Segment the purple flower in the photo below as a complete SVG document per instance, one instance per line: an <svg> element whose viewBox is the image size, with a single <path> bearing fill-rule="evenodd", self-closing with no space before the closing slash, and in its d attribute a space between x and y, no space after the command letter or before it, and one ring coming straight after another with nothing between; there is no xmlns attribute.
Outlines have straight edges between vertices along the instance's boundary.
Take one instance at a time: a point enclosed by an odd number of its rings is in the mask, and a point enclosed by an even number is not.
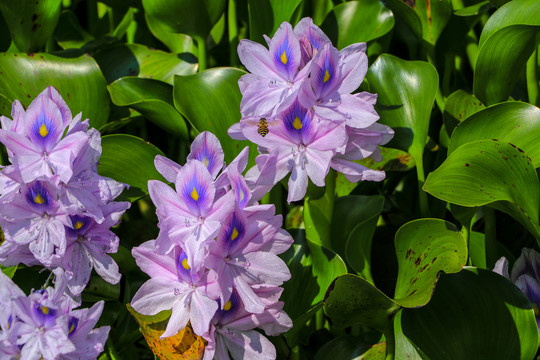
<svg viewBox="0 0 540 360"><path fill-rule="evenodd" d="M27 298L6 275L0 272L0 303L3 307L3 315L0 322L0 342L3 352L11 358L16 357L27 359L56 359L60 358L71 359L75 357L86 359L96 358L102 350L109 331L109 327L104 327L93 329L103 309L103 301L99 302L90 309L71 310L80 304L65 294L66 279L62 270L56 270L55 275L55 288L50 287L32 292Z"/></svg>

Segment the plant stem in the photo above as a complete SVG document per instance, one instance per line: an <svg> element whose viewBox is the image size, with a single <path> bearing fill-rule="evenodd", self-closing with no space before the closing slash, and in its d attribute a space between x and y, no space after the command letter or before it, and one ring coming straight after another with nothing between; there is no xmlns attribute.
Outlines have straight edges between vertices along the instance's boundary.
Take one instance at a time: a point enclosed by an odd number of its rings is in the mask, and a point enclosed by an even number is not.
<svg viewBox="0 0 540 360"><path fill-rule="evenodd" d="M393 326L391 326L383 332L385 336L386 342L386 355L385 360L392 360L394 359L395 351L395 338Z"/></svg>
<svg viewBox="0 0 540 360"><path fill-rule="evenodd" d="M417 176L418 182L418 190L420 210L421 217L429 217L429 209L427 195L422 189L425 181L425 178L423 166L423 160L421 156L417 156L415 159L416 163Z"/></svg>
<svg viewBox="0 0 540 360"><path fill-rule="evenodd" d="M539 105L539 83L537 75L538 57L538 48L537 48L527 62L526 69L527 88L528 94L529 103L533 105Z"/></svg>
<svg viewBox="0 0 540 360"><path fill-rule="evenodd" d="M496 261L497 252L496 229L496 223L495 210L484 205L484 221L485 225L484 229L485 237L485 243L486 265L487 268L492 268Z"/></svg>
<svg viewBox="0 0 540 360"><path fill-rule="evenodd" d="M428 63L430 63L436 70L435 46L429 43L426 47L426 55ZM435 101L441 112L442 113L444 113L445 101L440 89L440 85L438 85L437 90L435 96Z"/></svg>
<svg viewBox="0 0 540 360"><path fill-rule="evenodd" d="M238 31L236 11L236 0L229 0L228 9L228 25L229 43L230 61L230 65L234 67L238 65L238 57L237 53L238 39Z"/></svg>
<svg viewBox="0 0 540 360"><path fill-rule="evenodd" d="M207 49L206 40L202 37L198 35L194 36L193 37L197 43L198 51L198 57L199 67L198 71L200 72L204 71L207 67Z"/></svg>

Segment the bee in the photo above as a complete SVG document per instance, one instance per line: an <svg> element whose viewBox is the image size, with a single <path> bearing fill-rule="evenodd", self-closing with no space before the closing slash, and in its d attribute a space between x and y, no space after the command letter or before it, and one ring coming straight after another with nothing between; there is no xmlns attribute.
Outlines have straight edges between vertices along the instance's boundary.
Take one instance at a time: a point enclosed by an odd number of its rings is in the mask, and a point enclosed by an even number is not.
<svg viewBox="0 0 540 360"><path fill-rule="evenodd" d="M261 118L258 123L258 127L257 131L260 136L261 134L261 137L265 137L269 132L267 120L265 118Z"/></svg>

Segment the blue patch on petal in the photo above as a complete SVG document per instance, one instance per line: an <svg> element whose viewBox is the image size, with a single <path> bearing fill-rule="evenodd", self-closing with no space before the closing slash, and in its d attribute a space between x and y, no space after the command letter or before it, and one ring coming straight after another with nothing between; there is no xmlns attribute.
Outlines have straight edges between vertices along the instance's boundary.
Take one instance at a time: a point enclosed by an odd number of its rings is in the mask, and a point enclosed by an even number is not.
<svg viewBox="0 0 540 360"><path fill-rule="evenodd" d="M336 68L334 62L329 57L330 53L327 53L325 57L324 62L322 68L318 69L319 71L316 77L316 81L319 83L320 89L324 89L325 87L329 87L335 82L336 76Z"/></svg>
<svg viewBox="0 0 540 360"><path fill-rule="evenodd" d="M225 225L225 230L221 234L221 240L226 246L231 247L240 242L243 238L245 234L245 225L235 211L228 219L227 223Z"/></svg>
<svg viewBox="0 0 540 360"><path fill-rule="evenodd" d="M191 268L189 264L188 263L187 255L182 249L181 251L177 256L176 261L176 265L178 277L180 281L189 282L192 280L191 273Z"/></svg>
<svg viewBox="0 0 540 360"><path fill-rule="evenodd" d="M216 153L207 147L207 146L206 142L203 147L199 149L193 155L192 153L193 158L198 160L202 162L206 167L209 171L211 173L212 173L214 168L216 165Z"/></svg>
<svg viewBox="0 0 540 360"><path fill-rule="evenodd" d="M307 134L310 130L311 126L311 119L308 113L307 109L303 108L297 102L283 113L283 120L285 127L286 131L293 137L301 137L297 140L301 143L301 138L303 134Z"/></svg>
<svg viewBox="0 0 540 360"><path fill-rule="evenodd" d="M26 200L28 204L37 209L42 210L46 210L50 208L53 203L53 200L48 191L41 181L36 181L33 185L29 187L26 196Z"/></svg>
<svg viewBox="0 0 540 360"><path fill-rule="evenodd" d="M71 337L73 334L77 329L79 321L79 319L75 317L71 316L68 323L68 337Z"/></svg>
<svg viewBox="0 0 540 360"><path fill-rule="evenodd" d="M273 55L273 59L274 63L278 69L282 69L289 74L293 75L290 70L294 70L293 74L298 69L292 69L292 66L294 66L294 61L292 48L289 41L288 35L281 44L277 47L275 52Z"/></svg>
<svg viewBox="0 0 540 360"><path fill-rule="evenodd" d="M192 211L196 209L200 210L200 205L206 202L209 195L209 191L206 185L197 179L197 174L194 174L190 180L186 182L181 190L181 194L183 199L187 204ZM193 215L199 215L198 213Z"/></svg>
<svg viewBox="0 0 540 360"><path fill-rule="evenodd" d="M88 228L92 220L91 218L85 216L77 215L72 215L74 216L70 216L71 222L72 220L72 226L74 227L65 227L67 234L73 237L77 237L79 235L83 234Z"/></svg>
<svg viewBox="0 0 540 360"><path fill-rule="evenodd" d="M218 298L218 309L214 318L218 319L218 322L225 323L227 318L233 317L235 313L243 308L240 298L237 292L233 290L230 298L224 305L222 310L221 302Z"/></svg>
<svg viewBox="0 0 540 360"><path fill-rule="evenodd" d="M55 126L53 121L47 115L43 109L35 120L31 127L31 137L32 139L41 143L47 143L51 139L55 139L57 130Z"/></svg>
<svg viewBox="0 0 540 360"><path fill-rule="evenodd" d="M41 326L50 326L56 323L57 314L57 310L51 307L46 306L37 302L33 304L33 308L34 318L39 322Z"/></svg>

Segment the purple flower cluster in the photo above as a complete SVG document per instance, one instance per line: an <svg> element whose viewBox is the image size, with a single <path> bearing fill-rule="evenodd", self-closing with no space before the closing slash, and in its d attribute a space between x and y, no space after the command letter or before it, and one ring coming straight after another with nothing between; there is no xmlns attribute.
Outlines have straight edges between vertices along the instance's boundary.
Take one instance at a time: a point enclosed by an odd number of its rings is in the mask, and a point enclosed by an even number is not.
<svg viewBox="0 0 540 360"><path fill-rule="evenodd" d="M56 276L55 288L50 287L33 292L27 297L21 289L0 271L0 306L2 310L0 314L0 359L26 359L30 360L47 359L75 359L86 360L95 359L103 350L110 328L106 326L94 329L103 309L104 302L100 301L89 309L73 309L80 305L77 301L66 295L66 276L60 268L54 271Z"/></svg>
<svg viewBox="0 0 540 360"><path fill-rule="evenodd" d="M15 99L12 110L12 120L1 116L0 140L6 147L11 164L0 169L0 225L6 238L0 247L0 263L6 267L20 263L28 265L42 265L50 269L61 268L65 271L70 291L75 294L80 294L88 283L92 268L109 283L117 283L121 277L116 262L107 254L117 252L119 240L109 228L118 223L121 215L131 205L127 202L113 202L126 186L97 174L97 166L101 151L101 137L97 130L89 127L89 120L81 121L81 113L73 118L68 106L54 87L48 87L24 110L20 102Z"/></svg>
<svg viewBox="0 0 540 360"><path fill-rule="evenodd" d="M228 359L228 352L236 359L250 358L271 359L276 357L275 347L254 328L262 328L267 335L276 335L289 329L292 325L290 318L282 311L283 303L278 301L282 290L279 286L291 277L287 266L277 255L287 250L293 242L291 236L281 228L282 217L274 214L274 205L259 205L260 185L246 181L242 174L247 164L248 152L246 147L228 166L224 168L224 154L218 139L211 133L203 132L193 142L185 165L181 166L164 157L156 157L155 164L158 171L175 186L174 190L163 182L151 180L148 185L150 195L157 209L160 231L157 239L146 242L131 251L139 267L151 277L136 293L131 304L136 311L145 315L154 315L163 310L173 310L162 338L173 336L190 322L194 332L208 341L203 359Z"/></svg>
<svg viewBox="0 0 540 360"><path fill-rule="evenodd" d="M294 29L289 23L283 22L272 39L265 37L269 48L249 40L241 40L238 50L240 59L250 73L243 76L238 82L243 97L241 103L242 120L229 129L230 136L239 140L249 140L258 145L262 155L257 157L257 167L248 173L248 178L258 178L263 172L267 178L269 171L272 177L270 187L282 179L290 172L288 202L302 199L305 195L309 178L316 186L323 186L330 167L342 173L352 182L363 180L382 181L386 174L382 171L375 171L354 162L370 156L380 162L381 156L377 146L388 142L393 136L393 129L375 122L380 118L374 109L377 96L366 92L352 94L361 84L367 72L368 64L365 43L353 44L339 51L332 44L328 37L308 18L303 18Z"/></svg>

